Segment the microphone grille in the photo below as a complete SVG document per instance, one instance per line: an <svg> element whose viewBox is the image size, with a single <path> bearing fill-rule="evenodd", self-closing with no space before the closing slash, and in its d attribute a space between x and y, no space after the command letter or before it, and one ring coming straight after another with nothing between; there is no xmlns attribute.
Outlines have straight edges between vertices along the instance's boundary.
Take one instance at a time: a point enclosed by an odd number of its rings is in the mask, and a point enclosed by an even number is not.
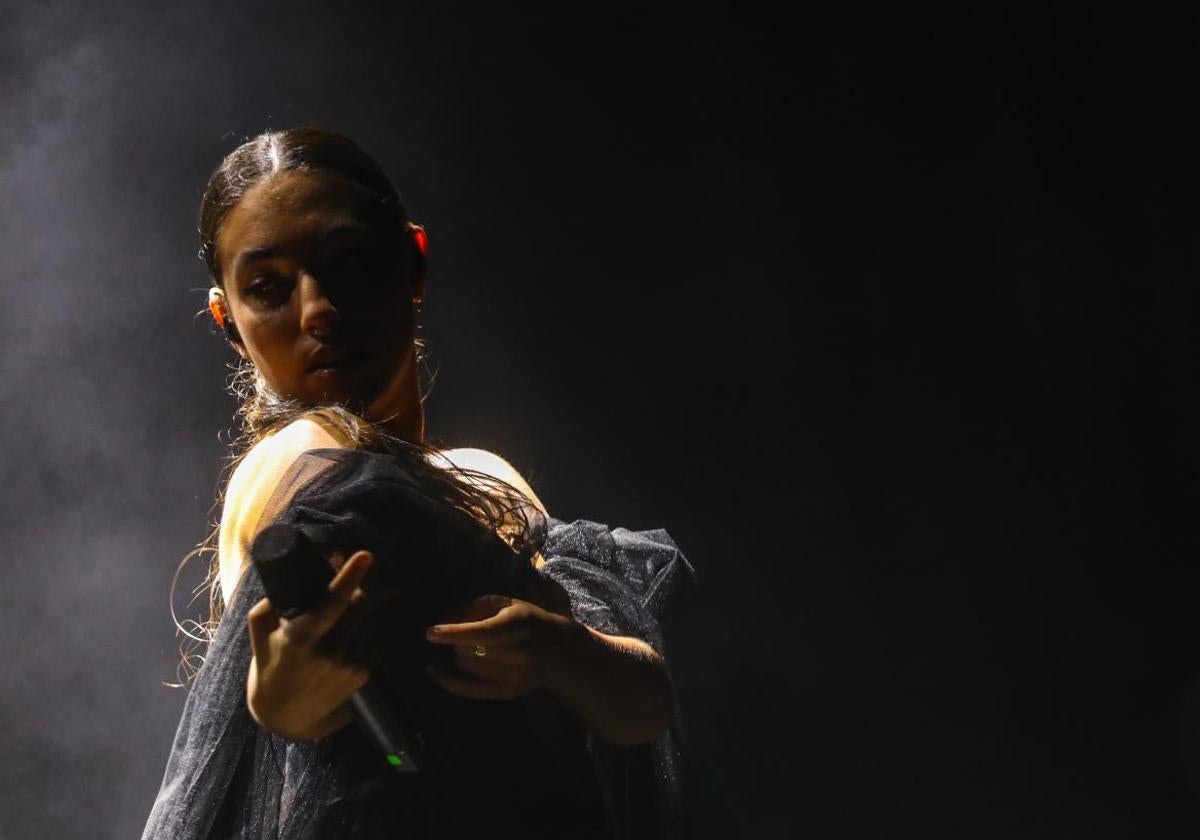
<svg viewBox="0 0 1200 840"><path fill-rule="evenodd" d="M334 575L332 567L302 530L292 524L274 523L261 530L252 543L250 551L251 559L263 583L266 595L274 610L282 616L290 618L311 609L327 594L329 582Z"/></svg>

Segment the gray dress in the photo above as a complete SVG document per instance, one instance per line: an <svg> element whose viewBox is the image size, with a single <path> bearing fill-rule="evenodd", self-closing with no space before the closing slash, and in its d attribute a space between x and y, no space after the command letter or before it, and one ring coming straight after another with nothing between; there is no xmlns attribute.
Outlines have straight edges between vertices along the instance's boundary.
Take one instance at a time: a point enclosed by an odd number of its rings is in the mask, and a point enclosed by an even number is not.
<svg viewBox="0 0 1200 840"><path fill-rule="evenodd" d="M251 656L246 624L247 611L265 595L253 566L243 575L220 622L202 667L191 682L160 789L143 832L143 840L421 837L466 838L507 826L527 837L681 838L685 827L684 754L678 708L670 726L652 742L623 749L588 733L568 711L540 688L516 700L476 700L447 693L424 676L424 664L450 652L423 640L423 628L463 601L487 592L526 598L548 586L559 592L576 620L604 633L642 638L666 658L663 625L689 602L696 586L694 569L664 529L632 531L585 520L548 520L540 550L546 562L536 570L463 515L430 498L398 457L352 450L315 450L300 457L274 519L298 526L324 551L371 549L388 592L408 593L371 617L381 651L372 679L384 687L424 748L428 762L419 773L398 773L383 761L355 725L319 741L289 741L259 728L245 707L246 678Z"/></svg>

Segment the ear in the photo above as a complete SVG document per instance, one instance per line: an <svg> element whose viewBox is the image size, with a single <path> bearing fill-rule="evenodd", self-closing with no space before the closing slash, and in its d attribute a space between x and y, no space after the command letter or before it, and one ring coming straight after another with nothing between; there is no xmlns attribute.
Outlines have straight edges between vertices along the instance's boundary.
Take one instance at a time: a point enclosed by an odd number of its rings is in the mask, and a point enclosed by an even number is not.
<svg viewBox="0 0 1200 840"><path fill-rule="evenodd" d="M414 258L411 262L412 268L410 280L414 301L419 303L426 293L426 285L428 250L428 236L423 226L410 221L408 224L413 244L413 254Z"/></svg>
<svg viewBox="0 0 1200 840"><path fill-rule="evenodd" d="M227 339L239 355L246 360L250 360L247 352L229 312L223 290L215 286L209 289L208 300L209 311L218 327L225 333Z"/></svg>

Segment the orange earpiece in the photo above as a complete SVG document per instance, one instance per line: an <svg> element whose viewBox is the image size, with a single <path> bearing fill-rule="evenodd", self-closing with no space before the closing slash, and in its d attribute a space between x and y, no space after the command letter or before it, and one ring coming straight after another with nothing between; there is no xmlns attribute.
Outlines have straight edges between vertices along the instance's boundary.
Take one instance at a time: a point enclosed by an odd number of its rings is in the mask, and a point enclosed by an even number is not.
<svg viewBox="0 0 1200 840"><path fill-rule="evenodd" d="M423 258L427 258L428 254L428 238L424 228L420 225L410 222L412 233L414 243Z"/></svg>
<svg viewBox="0 0 1200 840"><path fill-rule="evenodd" d="M218 327L222 330L230 341L239 341L240 338L231 320L227 319L224 303L224 292L219 288L214 286L209 289L208 298L208 306L210 313Z"/></svg>
<svg viewBox="0 0 1200 840"><path fill-rule="evenodd" d="M209 303L209 310L218 327L224 330L225 326L224 312L218 300L210 296Z"/></svg>

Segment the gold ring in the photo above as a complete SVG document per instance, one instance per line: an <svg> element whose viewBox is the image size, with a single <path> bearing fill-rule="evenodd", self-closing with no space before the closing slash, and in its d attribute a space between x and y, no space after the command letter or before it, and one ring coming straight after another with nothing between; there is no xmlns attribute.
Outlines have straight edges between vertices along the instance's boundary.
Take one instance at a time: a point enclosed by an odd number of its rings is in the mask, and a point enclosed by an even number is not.
<svg viewBox="0 0 1200 840"><path fill-rule="evenodd" d="M486 646L480 645L476 645L473 652L475 656L481 658L486 657L487 653Z"/></svg>

